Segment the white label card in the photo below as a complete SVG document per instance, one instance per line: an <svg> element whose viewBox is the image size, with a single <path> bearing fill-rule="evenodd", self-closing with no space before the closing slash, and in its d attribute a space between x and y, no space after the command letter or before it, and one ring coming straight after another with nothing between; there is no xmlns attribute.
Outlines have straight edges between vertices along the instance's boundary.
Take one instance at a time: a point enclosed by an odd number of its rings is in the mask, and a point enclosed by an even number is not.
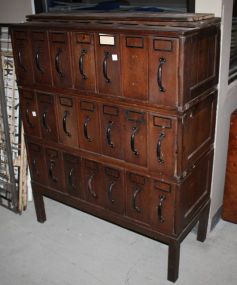
<svg viewBox="0 0 237 285"><path fill-rule="evenodd" d="M35 111L32 111L32 116L35 117L37 116Z"/></svg>
<svg viewBox="0 0 237 285"><path fill-rule="evenodd" d="M117 54L112 54L112 60L114 61L118 61L118 57Z"/></svg>
<svg viewBox="0 0 237 285"><path fill-rule="evenodd" d="M102 45L115 45L115 37L110 35L103 34L99 34L99 38L101 46Z"/></svg>

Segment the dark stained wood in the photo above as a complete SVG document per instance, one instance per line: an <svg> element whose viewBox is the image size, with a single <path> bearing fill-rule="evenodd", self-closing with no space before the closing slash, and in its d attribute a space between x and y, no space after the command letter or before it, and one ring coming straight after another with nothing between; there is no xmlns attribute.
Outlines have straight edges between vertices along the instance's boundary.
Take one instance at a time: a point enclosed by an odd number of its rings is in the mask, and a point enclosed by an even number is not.
<svg viewBox="0 0 237 285"><path fill-rule="evenodd" d="M175 282L178 278L179 266L180 244L198 221L198 241L204 241L206 237L210 198L210 189L212 168L216 102L219 61L219 20L210 15L200 14L181 14L103 13L93 14L85 13L36 15L28 17L28 23L11 26L18 82L20 86L20 105L26 133L26 142L37 218L41 223L46 220L43 200L43 196L47 196L91 214L165 243L169 246L168 269L168 280ZM27 73L19 62L19 47L22 51L22 59L27 67ZM232 159L227 171L236 171L236 164ZM39 70L42 65L46 73ZM32 121L33 129L27 121ZM36 116L31 112L36 110Z"/></svg>
<svg viewBox="0 0 237 285"><path fill-rule="evenodd" d="M237 223L237 111L235 111L231 116L230 123L229 144L228 151L227 164L225 182L225 186L223 203L222 218L225 220L235 223Z"/></svg>
<svg viewBox="0 0 237 285"><path fill-rule="evenodd" d="M32 31L30 37L31 35L32 51L32 57L33 67L35 82L38 84L47 85L51 85L52 83L51 69L50 62L49 46L48 37L48 33L44 31L36 30L38 31Z"/></svg>
<svg viewBox="0 0 237 285"><path fill-rule="evenodd" d="M95 60L94 37L95 36L91 33L74 32L72 35L72 53L73 65L74 85L76 89L88 91L95 92L96 88L96 83Z"/></svg>
<svg viewBox="0 0 237 285"><path fill-rule="evenodd" d="M36 98L36 96L34 92L30 90L24 90L20 89L19 91L20 97L20 101L21 117L23 121L24 129L25 133L30 136L33 136L40 137L39 113Z"/></svg>

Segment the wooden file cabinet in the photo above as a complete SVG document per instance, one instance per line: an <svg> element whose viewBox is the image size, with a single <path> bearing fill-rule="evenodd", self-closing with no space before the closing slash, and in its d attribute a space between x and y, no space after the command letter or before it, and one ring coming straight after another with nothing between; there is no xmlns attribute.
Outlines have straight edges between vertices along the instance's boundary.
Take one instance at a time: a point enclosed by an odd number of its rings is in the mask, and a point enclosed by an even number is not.
<svg viewBox="0 0 237 285"><path fill-rule="evenodd" d="M35 205L38 220L43 223L46 219L43 201L44 195L164 243L169 245L168 272L168 280L175 281L178 277L180 243L198 221L198 241L205 241L210 201L210 189L216 109L219 48L219 20L210 15L200 14L173 15L169 14L105 14L82 13L84 14L46 14L29 16L26 23L12 26L12 37L18 84L20 91L20 103L25 132Z"/></svg>

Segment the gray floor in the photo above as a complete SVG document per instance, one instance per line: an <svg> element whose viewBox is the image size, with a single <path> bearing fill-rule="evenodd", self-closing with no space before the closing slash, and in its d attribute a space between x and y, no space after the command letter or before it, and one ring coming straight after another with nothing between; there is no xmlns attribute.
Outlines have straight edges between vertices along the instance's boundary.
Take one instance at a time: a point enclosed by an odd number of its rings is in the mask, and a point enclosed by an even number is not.
<svg viewBox="0 0 237 285"><path fill-rule="evenodd" d="M144 285L158 285L173 284L166 281L167 257L168 248L164 245L86 214L48 199L45 199L48 222L41 224L36 222L33 204L30 203L28 209L22 216L16 215L0 206L0 285L6 285L54 285ZM196 241L195 233L190 233L182 244L181 249L180 276L176 285L237 285L237 225L221 221L203 244Z"/></svg>

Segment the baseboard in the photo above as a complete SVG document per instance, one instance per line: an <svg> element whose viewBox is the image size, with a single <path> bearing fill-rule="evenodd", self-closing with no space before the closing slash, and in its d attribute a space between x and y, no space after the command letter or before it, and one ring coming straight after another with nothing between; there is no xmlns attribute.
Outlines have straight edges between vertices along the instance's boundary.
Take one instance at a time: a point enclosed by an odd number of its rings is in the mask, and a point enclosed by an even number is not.
<svg viewBox="0 0 237 285"><path fill-rule="evenodd" d="M210 231L212 231L218 223L220 221L221 217L222 209L222 205L216 212L214 216L213 216L211 220L211 224Z"/></svg>

